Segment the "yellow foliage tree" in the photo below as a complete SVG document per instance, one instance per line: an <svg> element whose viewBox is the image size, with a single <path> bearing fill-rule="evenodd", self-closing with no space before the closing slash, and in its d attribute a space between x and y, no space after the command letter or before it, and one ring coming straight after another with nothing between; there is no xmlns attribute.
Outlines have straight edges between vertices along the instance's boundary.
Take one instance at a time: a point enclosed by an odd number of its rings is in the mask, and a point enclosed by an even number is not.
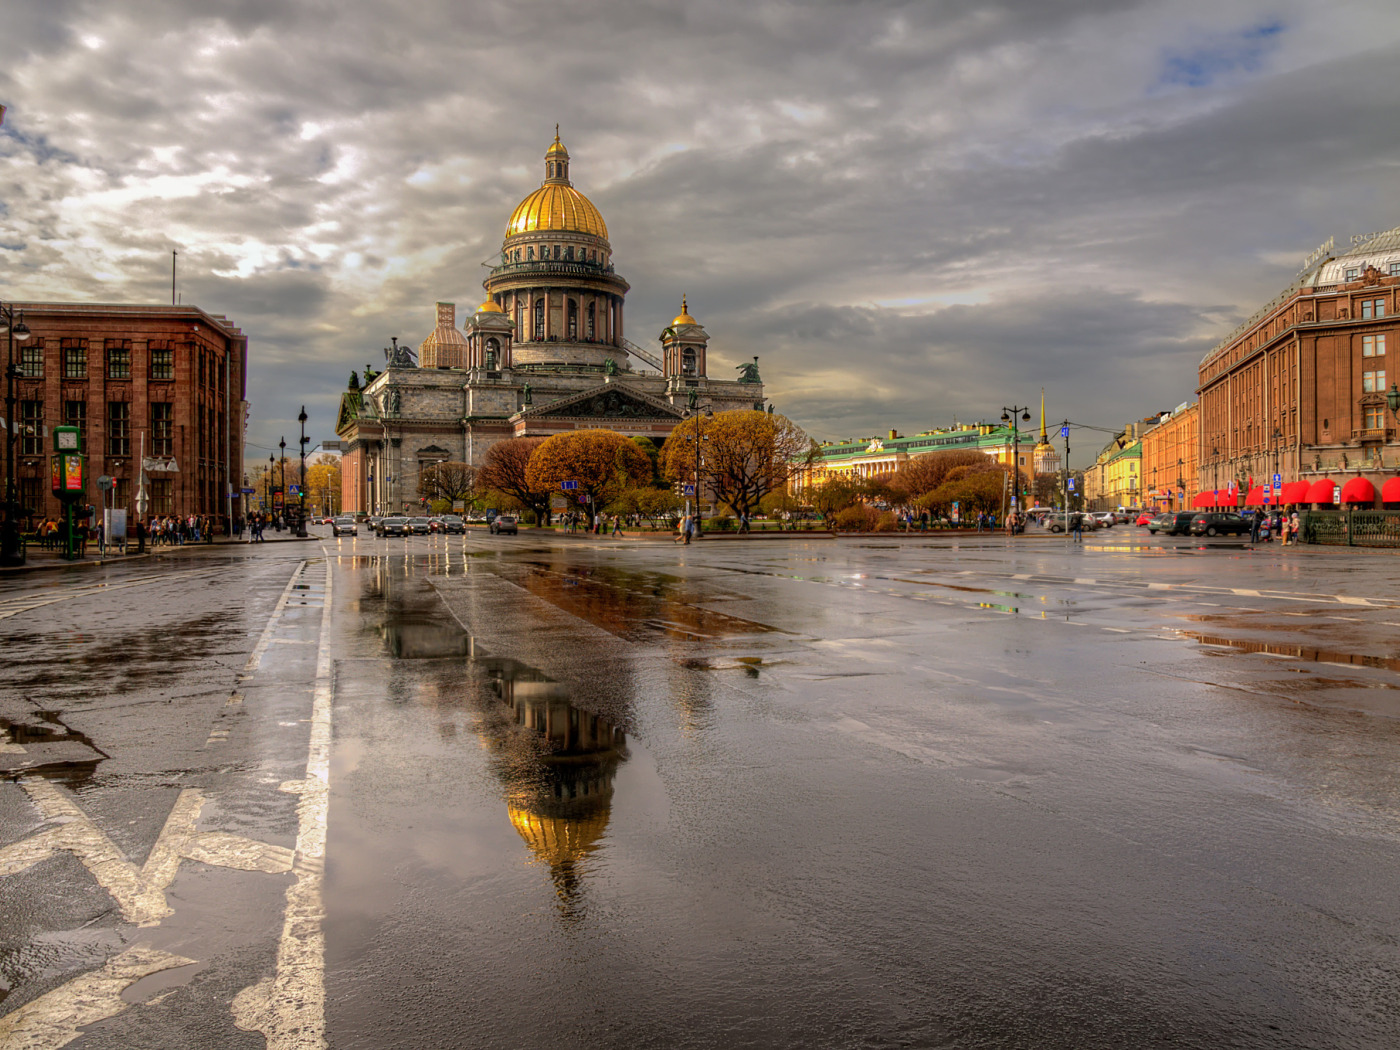
<svg viewBox="0 0 1400 1050"><path fill-rule="evenodd" d="M341 474L339 458L322 454L306 467L307 505L308 514L319 514L338 515L341 509Z"/></svg>
<svg viewBox="0 0 1400 1050"><path fill-rule="evenodd" d="M623 435L607 430L586 430L552 436L544 441L531 455L527 469L527 483L532 490L563 494L577 507L594 512L610 504L627 488L648 483L652 475L652 464L645 452ZM564 490L561 485L566 481L577 482L577 489Z"/></svg>
<svg viewBox="0 0 1400 1050"><path fill-rule="evenodd" d="M785 417L752 410L722 412L711 417L697 416L676 427L661 450L667 477L680 482L694 481L697 471L697 440L700 492L707 491L718 502L726 503L739 515L752 516L764 496L787 485L792 476L805 464L813 446L805 431Z"/></svg>

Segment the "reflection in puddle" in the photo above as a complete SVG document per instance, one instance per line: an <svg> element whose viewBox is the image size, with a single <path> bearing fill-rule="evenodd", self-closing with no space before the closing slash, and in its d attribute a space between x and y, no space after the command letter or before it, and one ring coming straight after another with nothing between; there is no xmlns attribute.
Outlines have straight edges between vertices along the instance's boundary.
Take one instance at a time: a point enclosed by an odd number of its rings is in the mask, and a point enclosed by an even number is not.
<svg viewBox="0 0 1400 1050"><path fill-rule="evenodd" d="M1374 656L1326 650L1308 646L1241 640L1186 631L1180 633L1202 644L1227 648L1242 652L1270 654L1301 659L1314 662L1400 671L1400 658Z"/></svg>
<svg viewBox="0 0 1400 1050"><path fill-rule="evenodd" d="M585 917L582 884L588 857L599 848L606 835L617 768L627 757L625 733L600 716L579 709L571 703L564 687L536 670L513 660L478 657L475 662L486 670L491 694L485 698L479 732L491 753L493 769L504 785L509 819L538 862L548 865L558 898L560 917L571 923Z"/></svg>
<svg viewBox="0 0 1400 1050"><path fill-rule="evenodd" d="M99 763L109 757L85 734L69 728L54 711L35 712L37 722L18 722L0 717L0 773L11 776L21 773L41 775L59 782L75 790L91 780Z"/></svg>

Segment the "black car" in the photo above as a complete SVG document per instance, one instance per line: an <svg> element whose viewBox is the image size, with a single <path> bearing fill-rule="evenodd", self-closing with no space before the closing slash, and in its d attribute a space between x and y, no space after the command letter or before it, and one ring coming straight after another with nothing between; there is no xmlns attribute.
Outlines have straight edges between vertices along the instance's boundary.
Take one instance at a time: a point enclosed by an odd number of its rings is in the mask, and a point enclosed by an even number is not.
<svg viewBox="0 0 1400 1050"><path fill-rule="evenodd" d="M512 515L499 515L494 519L489 527L489 532L498 535L508 533L515 536L518 532L517 518Z"/></svg>
<svg viewBox="0 0 1400 1050"><path fill-rule="evenodd" d="M439 529L445 534L465 534L465 523L462 518L456 515L443 515L439 520Z"/></svg>
<svg viewBox="0 0 1400 1050"><path fill-rule="evenodd" d="M1252 525L1250 520L1234 513L1224 512L1207 512L1195 514L1190 523L1190 532L1194 535L1214 536L1223 534L1246 535L1250 534Z"/></svg>
<svg viewBox="0 0 1400 1050"><path fill-rule="evenodd" d="M412 534L408 518L403 516L389 516L381 519L378 526L378 533L380 537L397 536L403 537Z"/></svg>
<svg viewBox="0 0 1400 1050"><path fill-rule="evenodd" d="M1189 534L1192 521L1202 512L1196 511L1179 511L1175 512L1167 512L1147 524L1148 530L1155 534L1159 532L1168 535L1182 535Z"/></svg>
<svg viewBox="0 0 1400 1050"><path fill-rule="evenodd" d="M408 526L412 534L419 535L428 535L432 532L430 519L426 517L414 517L408 519Z"/></svg>

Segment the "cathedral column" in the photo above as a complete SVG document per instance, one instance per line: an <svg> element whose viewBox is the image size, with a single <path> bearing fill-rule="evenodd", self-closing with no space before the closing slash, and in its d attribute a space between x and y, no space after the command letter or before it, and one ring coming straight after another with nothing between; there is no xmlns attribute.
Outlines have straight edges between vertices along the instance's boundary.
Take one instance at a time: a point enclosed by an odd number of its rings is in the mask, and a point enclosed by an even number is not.
<svg viewBox="0 0 1400 1050"><path fill-rule="evenodd" d="M543 338L547 343L553 334L552 317L553 295L553 290L549 288L545 288L542 294L544 301L544 329Z"/></svg>

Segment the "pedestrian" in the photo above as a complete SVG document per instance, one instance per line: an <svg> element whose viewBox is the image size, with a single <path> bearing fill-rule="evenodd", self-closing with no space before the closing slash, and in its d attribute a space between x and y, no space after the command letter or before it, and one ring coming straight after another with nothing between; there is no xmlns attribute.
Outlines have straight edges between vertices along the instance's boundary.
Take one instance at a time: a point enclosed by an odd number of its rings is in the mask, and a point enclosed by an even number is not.
<svg viewBox="0 0 1400 1050"><path fill-rule="evenodd" d="M1281 519L1280 534L1281 545L1286 546L1289 544L1291 529L1291 521L1286 515Z"/></svg>
<svg viewBox="0 0 1400 1050"><path fill-rule="evenodd" d="M1074 540L1082 542L1083 536L1083 514L1080 512L1074 512L1071 516L1071 526Z"/></svg>
<svg viewBox="0 0 1400 1050"><path fill-rule="evenodd" d="M1251 516L1251 542L1257 544L1259 541L1262 523L1262 512L1256 509Z"/></svg>
<svg viewBox="0 0 1400 1050"><path fill-rule="evenodd" d="M1301 522L1299 514L1295 508L1290 517L1290 529L1293 546L1298 544L1301 531Z"/></svg>
<svg viewBox="0 0 1400 1050"><path fill-rule="evenodd" d="M613 515L613 526L611 536L614 537L621 535L621 515Z"/></svg>

